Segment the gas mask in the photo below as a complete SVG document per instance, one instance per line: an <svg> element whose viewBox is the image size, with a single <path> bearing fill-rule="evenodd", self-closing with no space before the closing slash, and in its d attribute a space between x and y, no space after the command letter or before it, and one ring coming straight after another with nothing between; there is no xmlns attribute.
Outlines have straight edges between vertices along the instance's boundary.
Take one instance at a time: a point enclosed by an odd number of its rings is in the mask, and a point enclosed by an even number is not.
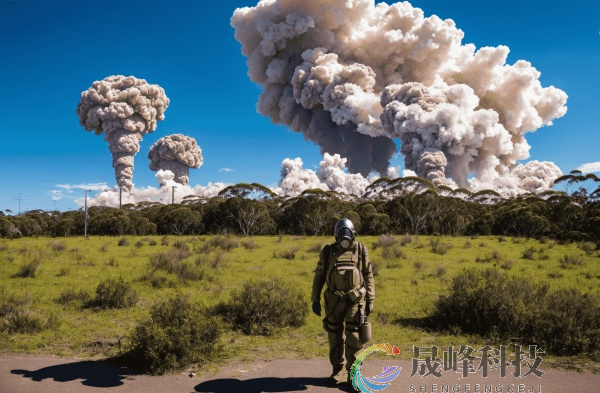
<svg viewBox="0 0 600 393"><path fill-rule="evenodd" d="M338 232L337 237L337 242L339 246L343 249L347 249L351 247L353 238L354 238L352 231L348 228L343 228Z"/></svg>
<svg viewBox="0 0 600 393"><path fill-rule="evenodd" d="M352 245L356 234L354 230L354 224L348 219L344 218L339 220L336 224L334 231L334 236L339 247L346 250L350 248Z"/></svg>

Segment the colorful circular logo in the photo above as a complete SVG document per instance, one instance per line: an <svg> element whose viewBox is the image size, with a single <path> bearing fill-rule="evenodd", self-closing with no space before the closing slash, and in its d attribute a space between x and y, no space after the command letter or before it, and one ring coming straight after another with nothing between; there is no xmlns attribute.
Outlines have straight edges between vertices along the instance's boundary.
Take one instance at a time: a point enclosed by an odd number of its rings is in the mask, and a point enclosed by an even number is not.
<svg viewBox="0 0 600 393"><path fill-rule="evenodd" d="M370 346L360 354L352 365L350 377L351 377L353 387L364 393L370 393L382 390L388 387L391 383L399 374L401 367L394 366L384 367L382 373L376 376L369 378L363 376L360 371L360 367L363 360L372 352L384 352L390 355L395 355L400 353L397 347L386 343Z"/></svg>

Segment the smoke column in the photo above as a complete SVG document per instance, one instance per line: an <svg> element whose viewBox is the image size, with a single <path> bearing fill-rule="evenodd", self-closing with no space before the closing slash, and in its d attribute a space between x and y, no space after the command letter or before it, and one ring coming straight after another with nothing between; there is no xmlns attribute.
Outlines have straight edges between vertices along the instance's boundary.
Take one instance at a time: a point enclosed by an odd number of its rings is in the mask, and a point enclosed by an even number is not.
<svg viewBox="0 0 600 393"><path fill-rule="evenodd" d="M108 77L100 81L95 81L89 89L81 93L81 98L76 111L82 126L88 131L93 131L97 135L104 133L104 139L108 144L113 157L113 165L118 186L128 191L134 187L132 182L135 154L139 151L142 135L155 131L157 122L164 119L164 112L169 104L169 100L160 86L148 83L143 79L138 79L132 76L127 77L120 75Z"/></svg>
<svg viewBox="0 0 600 393"><path fill-rule="evenodd" d="M189 168L199 168L203 162L202 152L195 139L191 137L180 134L175 134L158 139L151 147L148 156L151 162L149 168L154 171L161 170L165 171L168 170L173 173L175 182L185 185L189 184Z"/></svg>
<svg viewBox="0 0 600 393"><path fill-rule="evenodd" d="M505 64L509 51L506 46L477 48L471 44L462 44L463 34L450 19L442 21L438 16L424 17L423 11L406 2L389 5L382 3L375 5L373 0L261 0L256 6L237 9L230 20L243 55L247 57L248 76L263 87L256 109L275 123L284 124L320 146L321 153L338 154L347 160L348 171L366 176L373 170L385 175L391 155L397 150L393 139L400 140L406 168L440 185L507 190L521 190L522 174L513 172L519 160L528 159L530 147L524 136L566 114L566 93L554 87L541 87L540 74L529 62L521 60L512 65ZM533 176L553 176L560 171L553 163L537 163L539 168L527 170Z"/></svg>

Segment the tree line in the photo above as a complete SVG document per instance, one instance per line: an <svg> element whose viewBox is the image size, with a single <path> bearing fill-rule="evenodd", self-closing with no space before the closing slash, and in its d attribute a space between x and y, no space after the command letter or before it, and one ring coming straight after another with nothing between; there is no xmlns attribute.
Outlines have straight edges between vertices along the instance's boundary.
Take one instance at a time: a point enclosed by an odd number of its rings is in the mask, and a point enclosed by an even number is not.
<svg viewBox="0 0 600 393"><path fill-rule="evenodd" d="M233 234L242 236L261 235L330 235L336 221L343 217L351 219L360 235L400 234L423 235L492 235L542 238L546 237L570 241L594 241L600 244L600 188L590 192L581 184L590 180L593 186L598 185L600 180L573 171L555 182L565 184L570 191L547 191L541 194L527 194L505 199L495 192L488 190L473 193L465 189L451 189L447 187L436 187L425 179L413 177L396 179L382 178L371 184L364 195L360 197L317 189L307 190L298 196L285 198L276 195L269 189L259 184L236 184L221 191L218 196L207 198L190 195L178 203L167 205L151 202L124 205L121 209L98 206L89 207L87 214L87 234L96 236ZM85 212L81 210L63 212L34 210L16 216L0 215L0 236L6 238L26 236L51 236L55 237L84 236Z"/></svg>

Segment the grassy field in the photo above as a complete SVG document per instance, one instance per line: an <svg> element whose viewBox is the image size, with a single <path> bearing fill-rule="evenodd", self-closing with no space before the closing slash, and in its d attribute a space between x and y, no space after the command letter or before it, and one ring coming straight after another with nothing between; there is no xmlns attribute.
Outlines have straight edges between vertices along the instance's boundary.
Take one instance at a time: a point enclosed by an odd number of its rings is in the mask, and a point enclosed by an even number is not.
<svg viewBox="0 0 600 393"><path fill-rule="evenodd" d="M150 306L172 296L186 296L207 306L213 306L230 298L232 292L250 280L276 276L303 290L309 309L311 285L320 247L332 237L260 237L248 238L155 236L151 237L92 237L87 240L80 238L26 238L15 240L0 240L0 313L6 304L18 304L32 317L45 324L45 329L35 333L18 333L0 332L1 351L84 357L101 357L115 355L120 341L148 314ZM575 287L584 293L600 295L600 253L588 245L573 244L561 245L556 242L496 237L395 237L360 237L367 247L375 266L377 299L371 320L373 327L373 342L388 342L396 345L407 360L412 357L412 346L480 345L488 341L483 337L446 335L414 327L414 322L427 315L435 299L446 290L452 278L466 268L486 269L494 267L534 282L548 283L552 289ZM224 337L224 358L242 360L327 356L327 344L320 318L310 314L305 325L297 329L285 329L272 336L248 336L228 330ZM75 302L58 303L57 299L73 293L86 293L93 297L99 284L109 278L122 279L136 290L138 300L135 306L121 309L86 308ZM190 250L179 255L188 268L172 273L159 269L161 258L175 250ZM493 346L510 343L488 343Z"/></svg>

